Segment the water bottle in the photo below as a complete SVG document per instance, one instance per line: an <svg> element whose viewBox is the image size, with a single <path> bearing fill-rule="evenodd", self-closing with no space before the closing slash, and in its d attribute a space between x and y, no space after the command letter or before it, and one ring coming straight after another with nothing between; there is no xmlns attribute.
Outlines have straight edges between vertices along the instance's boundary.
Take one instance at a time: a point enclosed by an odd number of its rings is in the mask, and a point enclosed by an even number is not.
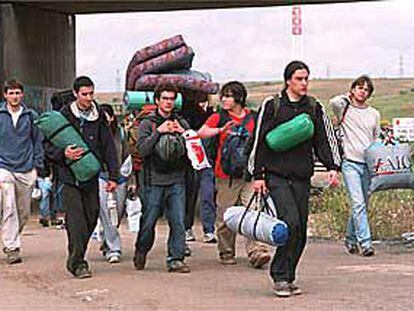
<svg viewBox="0 0 414 311"><path fill-rule="evenodd" d="M110 192L108 193L107 202L107 206L110 222L112 226L118 226L118 218L117 203L114 192Z"/></svg>

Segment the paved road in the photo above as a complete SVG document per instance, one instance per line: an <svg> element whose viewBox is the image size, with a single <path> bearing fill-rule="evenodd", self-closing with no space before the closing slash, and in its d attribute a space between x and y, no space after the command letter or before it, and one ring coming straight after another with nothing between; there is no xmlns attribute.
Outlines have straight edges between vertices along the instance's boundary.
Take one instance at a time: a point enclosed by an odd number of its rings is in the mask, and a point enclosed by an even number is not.
<svg viewBox="0 0 414 311"><path fill-rule="evenodd" d="M165 244L167 229L164 223L159 226L156 246L149 256L146 270L135 271L132 264L134 236L122 228L124 251L124 260L120 264L110 265L102 258L97 243L91 243L88 255L94 278L83 280L77 280L67 273L64 266L66 251L66 237L64 231L51 228L40 228L33 218L26 230L23 239L24 262L20 265L8 266L0 259L0 274L1 310L54 310L58 309L95 310L414 310L414 252L399 252L389 248L380 247L377 257L369 258L348 255L344 252L340 243L326 242L313 242L309 243L299 271L298 285L305 291L304 295L287 299L275 298L270 289L271 285L267 269L255 270L249 267L242 244L238 245L239 254L237 266L221 266L216 259L216 246L198 242L190 243L194 253L189 261L193 273L186 275L169 274L165 267ZM200 228L196 227L196 233L201 236Z"/></svg>

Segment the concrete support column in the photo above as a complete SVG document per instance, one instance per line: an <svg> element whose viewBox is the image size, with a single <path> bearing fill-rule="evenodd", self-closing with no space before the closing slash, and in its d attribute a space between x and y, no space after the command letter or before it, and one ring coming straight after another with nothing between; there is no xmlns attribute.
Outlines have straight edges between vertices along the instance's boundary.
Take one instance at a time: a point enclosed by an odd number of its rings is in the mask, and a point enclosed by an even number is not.
<svg viewBox="0 0 414 311"><path fill-rule="evenodd" d="M46 98L50 96L51 90L66 88L70 86L75 76L75 15L60 13L39 9L32 6L13 4L0 4L0 82L2 86L5 80L14 77L21 81L27 86L26 93L37 109L47 106Z"/></svg>

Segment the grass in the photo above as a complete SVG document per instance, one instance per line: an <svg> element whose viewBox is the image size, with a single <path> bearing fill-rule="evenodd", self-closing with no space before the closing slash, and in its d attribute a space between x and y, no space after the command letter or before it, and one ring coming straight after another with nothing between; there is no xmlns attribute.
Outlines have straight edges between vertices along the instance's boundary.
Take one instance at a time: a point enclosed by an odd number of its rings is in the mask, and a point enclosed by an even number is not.
<svg viewBox="0 0 414 311"><path fill-rule="evenodd" d="M388 190L374 193L371 198L368 210L368 215L372 237L381 240L400 239L402 233L414 231L414 203L413 205L414 194L412 190ZM320 237L325 237L337 239L341 239L345 236L347 221L348 221L351 209L345 189L341 187L338 189L329 189L321 195L312 197L310 204L311 214L309 223L311 228L312 235Z"/></svg>

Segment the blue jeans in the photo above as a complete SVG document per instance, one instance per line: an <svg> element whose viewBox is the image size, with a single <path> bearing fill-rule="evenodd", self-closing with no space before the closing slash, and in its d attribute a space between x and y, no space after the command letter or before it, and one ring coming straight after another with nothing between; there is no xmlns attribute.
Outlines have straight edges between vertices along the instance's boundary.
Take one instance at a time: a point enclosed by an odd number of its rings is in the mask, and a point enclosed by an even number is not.
<svg viewBox="0 0 414 311"><path fill-rule="evenodd" d="M50 206L51 199L52 193L52 183L50 179L48 178L38 178L37 183L38 181L38 186L41 191L42 195L39 205L39 209L40 217L44 219L49 219L51 213Z"/></svg>
<svg viewBox="0 0 414 311"><path fill-rule="evenodd" d="M174 261L180 261L184 260L185 240L184 216L185 214L185 183L179 183L166 186L143 186L141 189L141 197L143 205L143 214L141 218L140 227L135 246L135 251L142 254L147 254L153 246L155 238L155 227L158 219L164 211L170 228L168 240L168 246L167 265Z"/></svg>
<svg viewBox="0 0 414 311"><path fill-rule="evenodd" d="M372 240L368 220L367 209L369 200L368 189L369 191L370 178L367 165L363 163L359 163L347 160L344 160L342 164L342 171L344 182L352 207L351 215L348 222L346 236L346 243L354 245L359 243L362 248L365 249L371 246Z"/></svg>
<svg viewBox="0 0 414 311"><path fill-rule="evenodd" d="M200 216L203 228L204 233L214 233L215 229L214 225L216 220L216 212L215 189L215 179L214 172L213 168L207 168L199 172L200 178L200 193L201 201Z"/></svg>
<svg viewBox="0 0 414 311"><path fill-rule="evenodd" d="M99 177L99 186L100 208L99 218L100 218L102 224L103 234L103 240L104 250L108 259L113 255L121 255L121 240L117 225L113 225L111 222L109 212L107 205L108 197L108 193L105 188L107 182ZM115 193L116 197L119 223L123 214L126 196L127 187L127 183L123 183L118 185Z"/></svg>

